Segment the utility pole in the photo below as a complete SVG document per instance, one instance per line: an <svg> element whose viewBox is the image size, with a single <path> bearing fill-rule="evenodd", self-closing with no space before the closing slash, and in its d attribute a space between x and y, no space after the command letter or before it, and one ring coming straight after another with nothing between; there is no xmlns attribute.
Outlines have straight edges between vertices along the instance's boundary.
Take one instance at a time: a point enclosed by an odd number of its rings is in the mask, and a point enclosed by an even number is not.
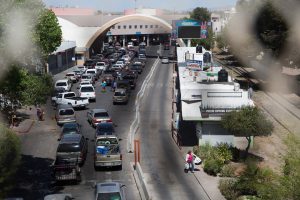
<svg viewBox="0 0 300 200"><path fill-rule="evenodd" d="M136 13L137 9L136 4L137 0L133 0L135 1L135 14L137 14L137 11Z"/></svg>

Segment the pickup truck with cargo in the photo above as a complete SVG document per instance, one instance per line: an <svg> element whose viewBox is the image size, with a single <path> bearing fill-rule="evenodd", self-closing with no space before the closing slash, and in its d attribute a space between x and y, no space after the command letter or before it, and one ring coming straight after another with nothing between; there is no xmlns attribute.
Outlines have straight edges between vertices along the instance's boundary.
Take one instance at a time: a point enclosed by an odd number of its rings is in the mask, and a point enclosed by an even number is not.
<svg viewBox="0 0 300 200"><path fill-rule="evenodd" d="M67 104L72 105L73 108L85 108L88 104L89 106L89 102L88 98L82 97L77 97L75 93L73 92L65 92L63 93L59 93L56 97L52 97L52 101L55 101L55 104L58 105L63 104Z"/></svg>
<svg viewBox="0 0 300 200"><path fill-rule="evenodd" d="M118 167L122 170L122 155L120 150L119 139L114 135L100 135L96 137L95 142L95 147L94 166L95 168L102 167Z"/></svg>

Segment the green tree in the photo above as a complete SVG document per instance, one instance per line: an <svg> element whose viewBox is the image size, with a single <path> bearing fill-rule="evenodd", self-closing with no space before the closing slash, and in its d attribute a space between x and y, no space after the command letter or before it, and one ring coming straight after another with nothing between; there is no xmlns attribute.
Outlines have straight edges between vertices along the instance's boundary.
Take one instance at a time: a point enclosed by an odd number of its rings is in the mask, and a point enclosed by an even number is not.
<svg viewBox="0 0 300 200"><path fill-rule="evenodd" d="M190 18L196 20L200 21L201 22L206 22L210 21L210 18L211 14L208 10L207 8L202 7L198 7L194 9L193 10L190 14Z"/></svg>
<svg viewBox="0 0 300 200"><path fill-rule="evenodd" d="M5 193L12 187L13 179L14 176L17 170L20 163L20 141L18 137L12 130L7 128L3 125L0 125L0 179L0 199L4 198Z"/></svg>
<svg viewBox="0 0 300 200"><path fill-rule="evenodd" d="M44 9L41 13L38 19L38 21L36 27L37 44L38 44L42 51L42 55L45 61L47 61L48 55L55 51L60 45L62 40L62 33L58 20L53 11L46 9Z"/></svg>
<svg viewBox="0 0 300 200"><path fill-rule="evenodd" d="M273 129L273 125L270 121L266 119L265 115L256 107L244 107L239 111L233 111L224 115L222 118L222 122L221 122L224 128L230 131L234 136L241 137L246 137L248 144L245 150L246 150L246 157L247 157L251 142L251 138L255 136L270 136Z"/></svg>

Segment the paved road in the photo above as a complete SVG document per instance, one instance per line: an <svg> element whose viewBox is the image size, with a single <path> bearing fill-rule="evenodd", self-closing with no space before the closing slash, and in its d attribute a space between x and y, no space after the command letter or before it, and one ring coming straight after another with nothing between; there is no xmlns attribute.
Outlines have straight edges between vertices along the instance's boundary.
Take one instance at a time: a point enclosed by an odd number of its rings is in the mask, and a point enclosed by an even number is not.
<svg viewBox="0 0 300 200"><path fill-rule="evenodd" d="M172 87L172 64L160 64L154 73L152 78L147 88L141 104L141 124L138 136L141 142L141 165L151 192L152 199L156 200L165 199L180 199L184 200L197 199L207 200L208 198L202 189L194 175L190 173L187 174L183 172L184 160L180 151L173 141L171 136L170 127L172 99L171 91Z"/></svg>

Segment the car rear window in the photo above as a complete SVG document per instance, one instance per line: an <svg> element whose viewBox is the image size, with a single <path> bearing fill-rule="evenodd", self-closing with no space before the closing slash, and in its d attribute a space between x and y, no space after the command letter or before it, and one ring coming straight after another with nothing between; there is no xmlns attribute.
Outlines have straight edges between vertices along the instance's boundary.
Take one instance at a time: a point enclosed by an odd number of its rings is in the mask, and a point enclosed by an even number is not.
<svg viewBox="0 0 300 200"><path fill-rule="evenodd" d="M91 76L89 75L84 75L83 74L82 79L91 79Z"/></svg>
<svg viewBox="0 0 300 200"><path fill-rule="evenodd" d="M94 88L92 87L81 87L81 92L94 92Z"/></svg>
<svg viewBox="0 0 300 200"><path fill-rule="evenodd" d="M125 96L125 92L115 92L114 96Z"/></svg>
<svg viewBox="0 0 300 200"><path fill-rule="evenodd" d="M97 112L99 113L94 113L94 117L109 117L108 113L106 112Z"/></svg>
<svg viewBox="0 0 300 200"><path fill-rule="evenodd" d="M58 86L67 86L66 82L59 82L55 85Z"/></svg>
<svg viewBox="0 0 300 200"><path fill-rule="evenodd" d="M89 70L91 71L88 71L85 73L89 74L93 74L97 73L93 70Z"/></svg>
<svg viewBox="0 0 300 200"><path fill-rule="evenodd" d="M99 193L97 199L98 200L111 200L109 199L116 200L121 200L121 197L119 192L112 192L108 193Z"/></svg>
<svg viewBox="0 0 300 200"><path fill-rule="evenodd" d="M77 143L73 143L69 144L63 143L65 144L59 144L57 151L58 152L80 152L80 145Z"/></svg>
<svg viewBox="0 0 300 200"><path fill-rule="evenodd" d="M59 111L59 115L73 115L74 113L75 112L71 109L63 109Z"/></svg>

